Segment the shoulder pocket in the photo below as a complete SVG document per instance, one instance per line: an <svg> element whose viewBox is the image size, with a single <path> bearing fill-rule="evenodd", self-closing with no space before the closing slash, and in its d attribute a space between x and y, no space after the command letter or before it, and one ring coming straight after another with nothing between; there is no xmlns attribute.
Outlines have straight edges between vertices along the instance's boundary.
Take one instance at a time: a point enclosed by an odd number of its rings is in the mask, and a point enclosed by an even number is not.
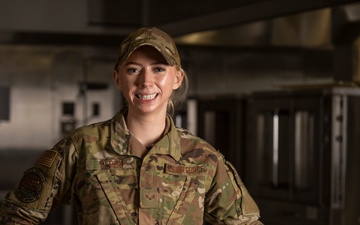
<svg viewBox="0 0 360 225"><path fill-rule="evenodd" d="M58 187L55 174L61 160L61 155L57 152L53 150L48 150L43 153L31 168L25 171L20 181L15 190L14 190L9 194L8 199L17 203L22 206L26 206L27 208L43 210L50 210L55 193L51 193L57 191Z"/></svg>

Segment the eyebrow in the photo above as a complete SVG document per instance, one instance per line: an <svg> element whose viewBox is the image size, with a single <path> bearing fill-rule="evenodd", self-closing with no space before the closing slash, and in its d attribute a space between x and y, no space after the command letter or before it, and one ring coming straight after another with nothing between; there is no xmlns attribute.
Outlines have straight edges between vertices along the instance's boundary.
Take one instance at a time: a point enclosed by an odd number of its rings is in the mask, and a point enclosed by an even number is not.
<svg viewBox="0 0 360 225"><path fill-rule="evenodd" d="M160 65L158 64L163 65L169 65L166 60L162 61L157 61L150 64L151 65ZM126 63L125 62L124 66L130 65L132 64L140 66L143 64L132 61L130 61Z"/></svg>

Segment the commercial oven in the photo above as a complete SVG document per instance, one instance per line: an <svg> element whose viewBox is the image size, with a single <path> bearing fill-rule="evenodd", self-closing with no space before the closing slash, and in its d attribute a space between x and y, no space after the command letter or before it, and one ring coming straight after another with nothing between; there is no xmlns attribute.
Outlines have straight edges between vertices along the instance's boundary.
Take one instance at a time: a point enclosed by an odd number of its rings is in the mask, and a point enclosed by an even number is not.
<svg viewBox="0 0 360 225"><path fill-rule="evenodd" d="M215 97L200 97L196 99L196 113L197 135L204 139L211 144L224 156L226 160L232 163L239 173L241 178L244 174L244 170L242 162L242 155L244 147L244 134L245 128L244 124L245 108L244 109L245 100L244 96L219 96Z"/></svg>
<svg viewBox="0 0 360 225"><path fill-rule="evenodd" d="M323 88L309 88L290 90L254 93L247 99L246 110L246 145L244 155L244 162L246 166L245 183L260 207L263 223L269 225L351 225L360 224L360 100L360 89L351 87L325 87Z"/></svg>

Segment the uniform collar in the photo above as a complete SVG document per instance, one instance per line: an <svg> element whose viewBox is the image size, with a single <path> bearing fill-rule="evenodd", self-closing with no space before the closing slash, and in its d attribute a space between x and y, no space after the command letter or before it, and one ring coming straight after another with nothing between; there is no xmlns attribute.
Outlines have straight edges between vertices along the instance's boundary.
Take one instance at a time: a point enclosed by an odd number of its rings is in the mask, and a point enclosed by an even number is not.
<svg viewBox="0 0 360 225"><path fill-rule="evenodd" d="M166 154L171 155L174 159L178 161L181 157L180 138L172 118L168 115L167 114L166 122L166 126L165 131L168 131L167 132L163 137L163 138L158 141L150 151L159 154Z"/></svg>
<svg viewBox="0 0 360 225"><path fill-rule="evenodd" d="M128 148L131 136L126 124L124 115L126 115L127 111L128 110L122 110L113 117L111 123L111 135L110 140L111 138L111 144L114 150L121 155L128 155Z"/></svg>
<svg viewBox="0 0 360 225"><path fill-rule="evenodd" d="M131 149L132 144L137 142L134 139L131 135L126 125L125 118L127 111L126 109L121 111L114 116L112 120L111 126L111 144L113 148L118 154L123 155L131 155L143 158L139 152L133 152ZM181 157L180 138L172 118L167 114L166 123L165 134L153 147L148 153L163 154L167 154L172 156L175 160L179 160Z"/></svg>

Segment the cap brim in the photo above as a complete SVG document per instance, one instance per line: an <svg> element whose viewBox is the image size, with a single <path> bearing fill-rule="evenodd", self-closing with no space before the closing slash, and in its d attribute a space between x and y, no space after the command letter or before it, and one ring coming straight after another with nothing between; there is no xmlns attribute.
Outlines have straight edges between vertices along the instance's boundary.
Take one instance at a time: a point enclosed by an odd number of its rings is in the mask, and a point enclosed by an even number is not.
<svg viewBox="0 0 360 225"><path fill-rule="evenodd" d="M142 42L144 43L140 43L135 46L134 46L124 54L124 56L120 63L122 65L125 63L133 52L140 47L145 46L150 46L154 48L159 51L169 65L172 66L176 65L176 61L164 51L159 47L155 44L150 42Z"/></svg>

